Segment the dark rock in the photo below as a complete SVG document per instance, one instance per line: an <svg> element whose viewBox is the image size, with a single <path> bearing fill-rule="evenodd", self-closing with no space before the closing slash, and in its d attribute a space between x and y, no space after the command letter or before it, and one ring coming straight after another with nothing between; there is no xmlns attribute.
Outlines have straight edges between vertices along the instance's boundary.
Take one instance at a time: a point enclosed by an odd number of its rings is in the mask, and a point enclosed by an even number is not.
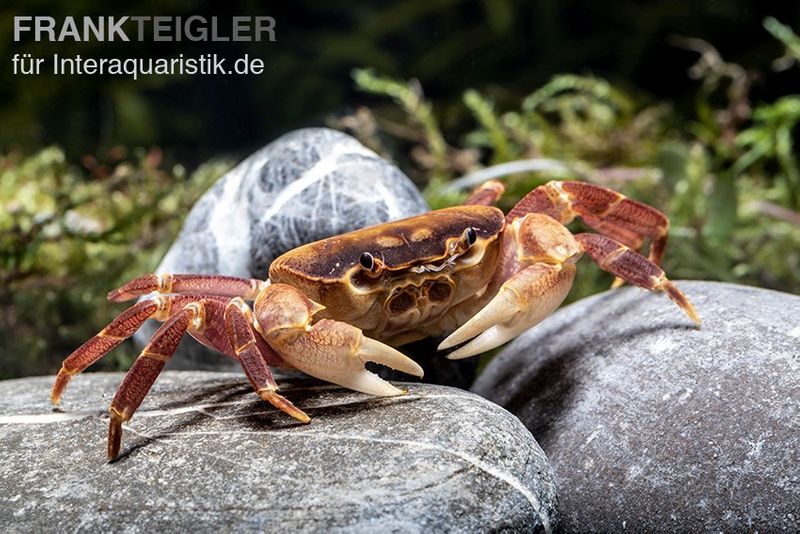
<svg viewBox="0 0 800 534"><path fill-rule="evenodd" d="M472 389L516 414L539 441L555 469L558 484L562 525L566 531L663 531L742 531L800 531L800 297L766 290L719 283L679 282L704 320L699 331L667 299L632 288L609 292L569 305L512 343L485 370Z"/></svg>
<svg viewBox="0 0 800 534"><path fill-rule="evenodd" d="M212 273L246 277L265 278L272 259L300 245L341 233L426 212L428 207L413 183L396 167L342 132L321 128L307 128L286 134L255 153L221 178L193 207L178 238L168 251L156 272L187 273ZM237 363L219 357L192 340L183 341L177 356L169 363L172 368L237 370ZM135 338L140 347L145 344L157 327L156 322L149 322Z"/></svg>
<svg viewBox="0 0 800 534"><path fill-rule="evenodd" d="M540 447L516 418L480 397L451 388L407 383L408 396L378 399L305 379L282 380L283 392L313 417L311 424L302 426L258 399L242 374L173 371L163 373L133 419L125 426L122 455L115 463L106 463L106 408L122 374L90 374L75 377L65 397L66 413L53 413L47 403L52 376L0 382L0 445L4 454L0 469L0 529L4 531L297 531L484 531L489 530L542 531L554 526L556 500L552 474Z"/></svg>

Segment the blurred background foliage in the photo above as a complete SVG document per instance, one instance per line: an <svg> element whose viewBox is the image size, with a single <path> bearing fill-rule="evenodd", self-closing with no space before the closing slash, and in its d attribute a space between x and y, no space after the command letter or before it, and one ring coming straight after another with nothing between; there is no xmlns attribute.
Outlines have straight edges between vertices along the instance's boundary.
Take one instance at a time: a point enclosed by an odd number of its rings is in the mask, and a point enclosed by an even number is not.
<svg viewBox="0 0 800 534"><path fill-rule="evenodd" d="M0 282L0 346L1 378L39 374L57 369L59 361L106 324L121 308L105 301L105 294L122 280L154 269L183 224L180 215L186 213L204 190L233 165L230 161L211 161L200 166L190 175L178 164L167 172L160 169L162 155L158 149L138 149L128 155L124 149L116 149L102 162L86 156L83 170L67 162L63 149L49 146L26 158L16 150L0 157ZM127 344L104 360L100 367L109 370L128 366L135 355L132 345Z"/></svg>
<svg viewBox="0 0 800 534"><path fill-rule="evenodd" d="M465 183L495 171L506 173L505 209L533 187L553 178L580 178L608 186L665 210L673 223L664 266L671 277L723 280L800 293L800 170L796 145L800 127L800 4L742 0L641 2L621 1L410 0L403 2L279 2L233 1L213 6L214 15L268 14L277 19L277 43L73 43L13 42L12 16L211 15L212 4L185 0L122 1L101 7L88 0L56 3L37 0L5 3L0 9L0 46L6 59L19 52L47 58L54 53L98 57L163 57L217 53L233 59L246 53L264 60L268 70L261 76L155 76L134 81L124 77L13 76L9 59L0 76L0 292L0 379L56 371L62 358L100 328L121 309L104 301L106 292L127 278L154 268L176 234L189 207L231 164L287 130L322 123L345 130L399 165L423 189L433 208L456 203L466 195ZM585 261L570 300L608 288L612 279ZM107 358L100 368L124 368L135 354L132 345Z"/></svg>

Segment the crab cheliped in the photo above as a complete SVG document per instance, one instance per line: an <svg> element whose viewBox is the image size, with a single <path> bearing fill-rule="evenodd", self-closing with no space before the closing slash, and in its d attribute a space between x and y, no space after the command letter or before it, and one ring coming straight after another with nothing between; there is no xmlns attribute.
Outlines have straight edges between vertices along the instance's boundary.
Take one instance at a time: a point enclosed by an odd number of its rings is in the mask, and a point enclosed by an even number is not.
<svg viewBox="0 0 800 534"><path fill-rule="evenodd" d="M394 348L425 337L445 336L438 349L454 349L447 358L465 358L496 348L543 320L561 304L572 286L577 261L584 252L603 269L636 286L667 294L698 326L701 321L690 302L659 268L670 224L664 213L601 186L581 182L553 181L532 190L506 215L493 205L503 193L503 184L492 180L476 189L462 205L335 236L293 249L272 261L267 281L218 275L150 274L136 278L107 296L118 303L156 292L164 294L136 302L65 359L52 390L52 403L58 404L69 380L131 336L149 317L163 322L127 373L110 406L108 456L111 460L119 455L123 423L132 417L186 332L202 343L238 361L260 398L305 424L311 418L279 393L269 367L291 367L315 377L354 390L378 396L402 395L403 391L364 368L368 360L422 378L423 368ZM571 233L565 226L577 216L597 233ZM649 239L649 257L638 254Z"/></svg>

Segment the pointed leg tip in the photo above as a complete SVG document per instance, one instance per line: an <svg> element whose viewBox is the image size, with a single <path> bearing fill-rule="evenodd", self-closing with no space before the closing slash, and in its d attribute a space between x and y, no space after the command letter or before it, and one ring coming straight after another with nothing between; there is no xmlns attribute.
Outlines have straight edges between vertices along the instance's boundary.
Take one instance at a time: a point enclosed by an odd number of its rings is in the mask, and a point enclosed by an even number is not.
<svg viewBox="0 0 800 534"><path fill-rule="evenodd" d="M679 304L685 313L691 318L694 323L696 328L700 330L702 321L699 315L694 307L690 301L684 296L684 302Z"/></svg>
<svg viewBox="0 0 800 534"><path fill-rule="evenodd" d="M136 293L130 293L123 288L119 288L109 292L107 295L107 300L114 302L123 302L128 301L134 299L138 296Z"/></svg>
<svg viewBox="0 0 800 534"><path fill-rule="evenodd" d="M686 296L681 293L681 299L675 299L676 304L683 310L694 323L697 329L700 329L702 321L693 305Z"/></svg>
<svg viewBox="0 0 800 534"><path fill-rule="evenodd" d="M51 391L50 398L51 403L54 407L58 407L61 405L62 395L62 390L54 386L53 390Z"/></svg>
<svg viewBox="0 0 800 534"><path fill-rule="evenodd" d="M59 371L52 389L50 397L51 403L55 406L60 405L62 396L72 377L73 376L62 367Z"/></svg>
<svg viewBox="0 0 800 534"><path fill-rule="evenodd" d="M296 420L304 424L310 423L311 419L305 412L295 406L291 401L279 394L273 389L265 389L258 392L263 401L268 402L276 408L282 411Z"/></svg>
<svg viewBox="0 0 800 534"><path fill-rule="evenodd" d="M697 329L700 329L702 321L696 311L691 304L687 300L686 305L679 305L686 315L693 321L694 325Z"/></svg>
<svg viewBox="0 0 800 534"><path fill-rule="evenodd" d="M107 455L109 463L118 457L121 448L122 426L123 419L112 409L109 423L108 442Z"/></svg>
<svg viewBox="0 0 800 534"><path fill-rule="evenodd" d="M667 281L656 288L663 290L673 302L681 308L694 323L698 330L701 326L701 320L697 312L692 304L683 292L682 292L671 282Z"/></svg>
<svg viewBox="0 0 800 534"><path fill-rule="evenodd" d="M298 410L300 412L296 414L288 414L297 421L303 424L310 424L311 420L310 416L309 416L303 412Z"/></svg>

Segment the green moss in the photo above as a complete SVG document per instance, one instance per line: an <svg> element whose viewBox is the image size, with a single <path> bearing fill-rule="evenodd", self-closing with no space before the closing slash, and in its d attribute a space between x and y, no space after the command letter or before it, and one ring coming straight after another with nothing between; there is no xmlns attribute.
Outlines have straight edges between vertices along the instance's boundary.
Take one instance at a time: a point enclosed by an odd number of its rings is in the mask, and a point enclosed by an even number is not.
<svg viewBox="0 0 800 534"><path fill-rule="evenodd" d="M82 169L68 163L59 147L49 147L27 157L15 152L0 156L0 334L0 379L56 371L62 358L100 329L124 307L106 302L107 292L128 278L153 270L178 231L184 215L201 193L232 165L227 162L209 162L187 177L180 167L167 172L159 167L159 151L136 150L130 157L111 156L106 162L85 161ZM126 345L104 361L101 368L118 369L133 358L132 348Z"/></svg>

